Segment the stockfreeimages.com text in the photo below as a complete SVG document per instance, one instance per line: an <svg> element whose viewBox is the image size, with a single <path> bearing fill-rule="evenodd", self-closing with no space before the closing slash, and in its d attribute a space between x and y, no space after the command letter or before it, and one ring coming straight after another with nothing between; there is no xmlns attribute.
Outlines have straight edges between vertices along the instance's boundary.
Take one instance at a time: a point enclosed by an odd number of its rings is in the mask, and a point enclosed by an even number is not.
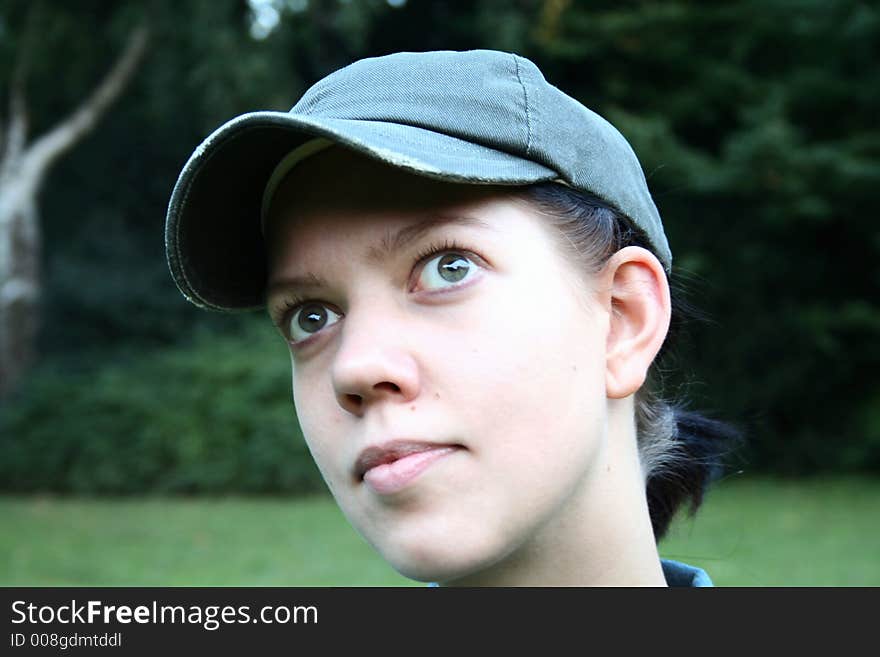
<svg viewBox="0 0 880 657"><path fill-rule="evenodd" d="M73 599L69 604L57 606L45 605L39 606L19 600L12 603L13 618L12 623L48 624L53 623L70 624L113 623L128 624L132 622L142 624L198 624L210 631L216 630L223 624L263 623L267 624L308 623L317 624L318 613L316 606L263 606L252 616L250 606L212 605L202 607L197 605L160 605L156 600L148 605L129 606L125 605L106 605L102 601L92 600L80 603Z"/></svg>

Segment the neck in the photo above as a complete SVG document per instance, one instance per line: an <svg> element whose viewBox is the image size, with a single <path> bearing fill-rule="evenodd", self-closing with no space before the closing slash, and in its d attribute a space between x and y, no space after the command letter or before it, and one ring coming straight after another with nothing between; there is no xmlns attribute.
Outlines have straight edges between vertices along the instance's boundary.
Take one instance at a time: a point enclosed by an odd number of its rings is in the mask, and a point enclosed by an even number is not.
<svg viewBox="0 0 880 657"><path fill-rule="evenodd" d="M593 466L554 518L510 554L488 568L445 584L455 586L666 586L651 524L636 443L631 401L627 414L625 400L609 400L609 404L623 406L623 412L610 413L607 439L598 451Z"/></svg>

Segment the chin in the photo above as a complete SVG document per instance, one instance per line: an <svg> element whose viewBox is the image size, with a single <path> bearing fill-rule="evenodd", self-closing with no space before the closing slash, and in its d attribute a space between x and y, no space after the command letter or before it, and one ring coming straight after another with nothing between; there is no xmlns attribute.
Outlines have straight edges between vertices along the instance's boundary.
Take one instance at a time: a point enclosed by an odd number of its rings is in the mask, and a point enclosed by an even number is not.
<svg viewBox="0 0 880 657"><path fill-rule="evenodd" d="M404 576L417 581L428 582L444 582L456 580L487 568L502 558L503 551L497 541L492 540L487 536L471 536L465 539L458 535L444 532L443 536L431 536L425 533L410 540L386 541L379 548L380 553L393 568Z"/></svg>

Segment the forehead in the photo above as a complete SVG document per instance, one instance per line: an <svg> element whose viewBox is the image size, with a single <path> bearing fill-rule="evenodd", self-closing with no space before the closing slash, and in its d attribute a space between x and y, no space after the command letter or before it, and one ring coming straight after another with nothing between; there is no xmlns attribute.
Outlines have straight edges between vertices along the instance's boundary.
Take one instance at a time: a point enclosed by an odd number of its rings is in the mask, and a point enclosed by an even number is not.
<svg viewBox="0 0 880 657"><path fill-rule="evenodd" d="M547 247L554 239L546 220L524 202L512 200L510 187L450 183L402 171L338 147L332 147L298 164L279 186L267 214L266 239L269 257L270 287L274 279L323 280L322 270L360 266L380 268L398 253L404 253L434 232L439 236L462 236L471 248L489 247L497 254Z"/></svg>
<svg viewBox="0 0 880 657"><path fill-rule="evenodd" d="M409 173L386 165L338 147L333 147L300 163L280 184L267 213L266 239L273 261L279 249L299 245L311 245L341 238L350 243L375 242L379 248L372 251L375 258L386 256L441 226L491 230L511 234L511 219L499 220L496 206L505 202L511 190L492 186L455 184Z"/></svg>

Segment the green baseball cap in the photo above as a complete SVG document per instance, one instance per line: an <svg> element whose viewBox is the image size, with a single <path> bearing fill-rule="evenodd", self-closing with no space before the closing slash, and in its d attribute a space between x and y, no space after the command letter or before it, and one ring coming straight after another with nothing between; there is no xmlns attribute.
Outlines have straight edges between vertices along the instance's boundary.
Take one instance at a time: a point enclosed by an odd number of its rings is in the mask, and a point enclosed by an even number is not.
<svg viewBox="0 0 880 657"><path fill-rule="evenodd" d="M637 157L624 137L607 121L546 81L534 63L515 54L486 50L400 53L360 60L333 73L314 84L289 112L260 111L239 115L218 128L197 147L181 171L168 206L165 236L167 260L176 285L188 300L203 308L229 311L261 308L265 305L266 255L261 225L263 210L280 178L297 161L328 143L341 145L391 166L443 181L470 184L521 185L554 180L599 197L626 215L643 231L668 273L673 261L661 221Z"/></svg>

